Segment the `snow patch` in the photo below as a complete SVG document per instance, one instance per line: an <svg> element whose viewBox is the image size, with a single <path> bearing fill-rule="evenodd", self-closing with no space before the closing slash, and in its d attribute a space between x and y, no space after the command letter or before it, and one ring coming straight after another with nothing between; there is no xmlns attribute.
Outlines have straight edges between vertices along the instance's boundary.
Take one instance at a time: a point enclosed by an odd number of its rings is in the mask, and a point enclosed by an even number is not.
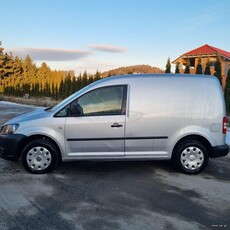
<svg viewBox="0 0 230 230"><path fill-rule="evenodd" d="M13 102L5 101L0 101L0 104L7 105L14 105L20 107L28 107L41 108L40 106L31 105L21 104Z"/></svg>

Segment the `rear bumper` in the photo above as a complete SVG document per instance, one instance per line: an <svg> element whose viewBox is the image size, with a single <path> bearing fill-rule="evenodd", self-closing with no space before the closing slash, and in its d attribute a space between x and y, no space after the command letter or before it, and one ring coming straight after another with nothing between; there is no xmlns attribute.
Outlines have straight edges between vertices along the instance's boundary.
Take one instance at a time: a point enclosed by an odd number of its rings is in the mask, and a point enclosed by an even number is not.
<svg viewBox="0 0 230 230"><path fill-rule="evenodd" d="M226 143L225 145L217 146L213 147L213 150L211 154L210 155L211 158L215 158L225 156L229 153L229 147Z"/></svg>
<svg viewBox="0 0 230 230"><path fill-rule="evenodd" d="M24 139L26 138L26 136L21 134L12 134L10 135L0 135L0 158L2 158L6 160L16 161L18 160L19 152L19 147Z"/></svg>

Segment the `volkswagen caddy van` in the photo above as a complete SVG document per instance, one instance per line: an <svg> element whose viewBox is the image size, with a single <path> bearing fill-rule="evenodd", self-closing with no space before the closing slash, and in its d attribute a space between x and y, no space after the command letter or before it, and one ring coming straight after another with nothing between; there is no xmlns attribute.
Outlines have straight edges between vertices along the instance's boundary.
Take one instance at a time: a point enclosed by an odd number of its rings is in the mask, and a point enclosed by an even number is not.
<svg viewBox="0 0 230 230"><path fill-rule="evenodd" d="M46 173L54 169L59 162L81 160L171 160L178 169L186 173L194 174L201 171L207 166L209 158L221 157L227 155L230 147L225 143L226 129L226 117L225 104L222 89L217 78L213 76L197 75L158 74L154 75L146 75L132 75L116 76L103 79L91 84L70 96L53 108L41 109L15 118L5 123L0 132L0 157L7 160L17 161L21 157L23 165L27 171L37 174Z"/></svg>

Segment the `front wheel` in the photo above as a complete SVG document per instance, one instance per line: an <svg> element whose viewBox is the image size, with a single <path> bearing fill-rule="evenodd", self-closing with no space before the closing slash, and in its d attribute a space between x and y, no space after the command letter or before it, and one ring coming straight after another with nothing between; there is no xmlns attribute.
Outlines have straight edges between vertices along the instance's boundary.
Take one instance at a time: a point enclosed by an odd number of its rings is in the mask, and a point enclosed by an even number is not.
<svg viewBox="0 0 230 230"><path fill-rule="evenodd" d="M38 139L32 141L26 145L24 149L22 151L22 163L25 169L29 172L35 174L40 174L47 173L51 171L55 168L58 163L59 158L58 157L58 151L55 145L48 140L44 139Z"/></svg>
<svg viewBox="0 0 230 230"><path fill-rule="evenodd" d="M194 140L186 140L178 145L175 149L173 155L173 159L174 163L178 169L186 173L190 174L194 174L200 172L205 169L208 163L209 158L208 154L207 149L204 144L203 145L200 141Z"/></svg>

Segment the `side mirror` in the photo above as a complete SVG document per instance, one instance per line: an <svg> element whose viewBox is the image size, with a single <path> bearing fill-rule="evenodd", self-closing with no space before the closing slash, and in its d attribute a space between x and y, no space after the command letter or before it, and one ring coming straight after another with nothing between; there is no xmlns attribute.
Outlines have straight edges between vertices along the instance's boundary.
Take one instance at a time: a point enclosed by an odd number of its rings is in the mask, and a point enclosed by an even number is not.
<svg viewBox="0 0 230 230"><path fill-rule="evenodd" d="M70 115L72 116L76 116L83 115L83 108L78 104L74 104L72 108L70 108Z"/></svg>

